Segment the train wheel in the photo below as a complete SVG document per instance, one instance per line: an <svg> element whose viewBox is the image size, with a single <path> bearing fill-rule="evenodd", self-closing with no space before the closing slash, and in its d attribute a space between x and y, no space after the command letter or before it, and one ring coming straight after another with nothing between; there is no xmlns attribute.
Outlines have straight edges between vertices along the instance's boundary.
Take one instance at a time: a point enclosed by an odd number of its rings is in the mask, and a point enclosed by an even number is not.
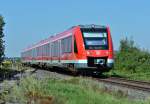
<svg viewBox="0 0 150 104"><path fill-rule="evenodd" d="M77 70L75 69L74 64L69 64L69 66L68 67L71 72L74 76L77 76L78 74Z"/></svg>

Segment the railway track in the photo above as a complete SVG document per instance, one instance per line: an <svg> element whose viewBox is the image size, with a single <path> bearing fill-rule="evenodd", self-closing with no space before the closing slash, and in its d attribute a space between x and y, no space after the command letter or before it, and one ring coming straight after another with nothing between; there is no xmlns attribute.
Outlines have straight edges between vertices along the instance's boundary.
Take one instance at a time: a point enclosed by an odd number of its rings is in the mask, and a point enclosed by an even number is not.
<svg viewBox="0 0 150 104"><path fill-rule="evenodd" d="M150 82L142 81L135 80L131 80L124 78L115 77L101 78L96 78L92 77L92 79L97 81L109 84L116 85L117 86L121 86L126 88L139 90L144 91L150 93ZM55 71L58 73L67 75L71 76L69 75L73 76L71 75L75 76L74 75L69 73L70 74L60 71ZM88 76L82 75L85 77L90 77Z"/></svg>
<svg viewBox="0 0 150 104"><path fill-rule="evenodd" d="M149 93L150 93L150 82L143 81L129 80L124 78L110 77L109 78L103 79L98 78L94 78L94 79L104 83L115 85L122 86L123 87L130 88L138 90L145 91Z"/></svg>

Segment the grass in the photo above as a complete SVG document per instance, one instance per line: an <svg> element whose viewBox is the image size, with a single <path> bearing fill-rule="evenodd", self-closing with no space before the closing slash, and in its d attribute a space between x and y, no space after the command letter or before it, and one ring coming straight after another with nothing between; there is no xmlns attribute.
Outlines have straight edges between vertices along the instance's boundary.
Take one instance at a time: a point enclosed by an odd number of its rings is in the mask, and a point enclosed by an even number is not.
<svg viewBox="0 0 150 104"><path fill-rule="evenodd" d="M21 104L25 104L31 102L34 104L149 104L148 102L142 101L130 101L126 98L123 96L119 96L115 93L111 93L103 89L103 85L98 84L100 83L95 83L91 80L89 79L77 78L73 78L65 80L59 79L49 79L49 78L42 80L37 80L36 78L32 77L27 77L29 78L22 79L20 85L18 86L16 85L12 90L10 94L6 94L4 97L6 101L13 102L17 102ZM50 102L52 103L47 103Z"/></svg>
<svg viewBox="0 0 150 104"><path fill-rule="evenodd" d="M114 69L109 72L110 73L105 73L106 76L122 77L125 78L132 80L137 80L146 81L150 81L150 71L144 72L145 71L141 72L143 71L139 72L134 72L123 70L116 70L118 69L114 70Z"/></svg>

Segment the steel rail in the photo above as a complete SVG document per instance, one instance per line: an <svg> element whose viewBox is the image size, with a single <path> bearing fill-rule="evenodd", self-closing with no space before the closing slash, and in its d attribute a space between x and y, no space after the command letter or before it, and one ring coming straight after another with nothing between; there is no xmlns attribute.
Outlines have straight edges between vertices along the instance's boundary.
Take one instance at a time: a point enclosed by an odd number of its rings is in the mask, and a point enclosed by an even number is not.
<svg viewBox="0 0 150 104"><path fill-rule="evenodd" d="M103 79L97 78L93 78L96 80L101 82L110 84L117 85L129 88L140 90L148 92L150 92L150 83L148 82L138 81L130 80L123 78L110 77L110 78Z"/></svg>

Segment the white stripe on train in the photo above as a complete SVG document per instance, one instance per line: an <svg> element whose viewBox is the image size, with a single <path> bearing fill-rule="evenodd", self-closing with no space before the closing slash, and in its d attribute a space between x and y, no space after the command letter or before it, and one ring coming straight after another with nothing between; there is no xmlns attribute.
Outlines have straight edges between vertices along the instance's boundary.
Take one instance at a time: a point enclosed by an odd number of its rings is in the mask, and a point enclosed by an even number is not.
<svg viewBox="0 0 150 104"><path fill-rule="evenodd" d="M27 61L23 60L24 64L25 63L27 62L34 63L40 62L45 63L51 63L49 64L58 63L87 63L87 60L85 59L81 60L59 60L61 61L57 60L51 60L53 61L49 60L25 60ZM114 63L114 59L109 59L108 58L107 63Z"/></svg>
<svg viewBox="0 0 150 104"><path fill-rule="evenodd" d="M85 60L59 60L61 61L57 60L51 60L53 61L49 60L23 60L24 63L28 62L33 63L41 62L44 63L87 63L87 62L86 58Z"/></svg>

